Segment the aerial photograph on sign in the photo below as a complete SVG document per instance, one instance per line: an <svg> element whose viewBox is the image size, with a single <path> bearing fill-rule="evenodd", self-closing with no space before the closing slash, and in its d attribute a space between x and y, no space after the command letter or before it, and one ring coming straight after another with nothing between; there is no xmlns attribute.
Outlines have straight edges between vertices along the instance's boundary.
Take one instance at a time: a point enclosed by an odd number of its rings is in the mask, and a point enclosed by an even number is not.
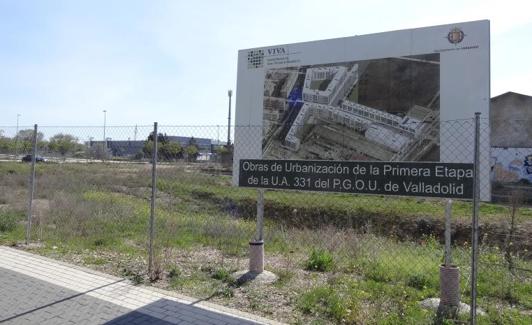
<svg viewBox="0 0 532 325"><path fill-rule="evenodd" d="M263 159L367 160L388 161L440 161L439 113L440 109L440 53L315 65L270 69L265 72L263 111Z"/></svg>

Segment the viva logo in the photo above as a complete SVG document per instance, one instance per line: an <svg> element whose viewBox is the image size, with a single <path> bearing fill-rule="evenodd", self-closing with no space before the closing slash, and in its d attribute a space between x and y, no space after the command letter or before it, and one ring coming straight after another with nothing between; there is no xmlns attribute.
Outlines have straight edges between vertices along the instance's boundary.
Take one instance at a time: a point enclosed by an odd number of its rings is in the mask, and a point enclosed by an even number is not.
<svg viewBox="0 0 532 325"><path fill-rule="evenodd" d="M269 55L281 55L286 54L286 49L282 47L278 47L280 48L273 48L267 49L268 56Z"/></svg>

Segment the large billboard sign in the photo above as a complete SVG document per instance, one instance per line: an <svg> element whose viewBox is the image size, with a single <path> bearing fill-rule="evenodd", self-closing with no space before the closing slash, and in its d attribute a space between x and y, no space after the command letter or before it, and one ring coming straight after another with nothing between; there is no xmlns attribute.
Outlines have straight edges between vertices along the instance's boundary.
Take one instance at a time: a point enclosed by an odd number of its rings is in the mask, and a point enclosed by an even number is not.
<svg viewBox="0 0 532 325"><path fill-rule="evenodd" d="M238 185L241 159L291 160L304 161L368 161L473 163L474 124L465 124L457 121L472 120L475 112L482 112L483 122L480 174L482 199L489 200L489 133L487 129L489 113L489 21L470 22L319 41L273 46L239 51L236 107L234 169L234 183Z"/></svg>

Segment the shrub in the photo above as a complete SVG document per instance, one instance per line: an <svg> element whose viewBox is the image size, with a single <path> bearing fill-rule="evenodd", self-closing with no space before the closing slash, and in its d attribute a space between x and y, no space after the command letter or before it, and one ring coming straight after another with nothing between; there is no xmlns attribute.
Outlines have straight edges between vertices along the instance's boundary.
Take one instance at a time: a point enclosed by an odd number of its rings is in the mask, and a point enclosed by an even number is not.
<svg viewBox="0 0 532 325"><path fill-rule="evenodd" d="M396 275L392 266L378 262L370 262L365 266L365 270L364 274L366 278L372 280L376 282L388 282L392 281L394 275Z"/></svg>
<svg viewBox="0 0 532 325"><path fill-rule="evenodd" d="M134 285L138 285L143 283L145 281L144 280L143 276L139 273L129 268L125 267L123 268L122 269L122 275L132 281Z"/></svg>
<svg viewBox="0 0 532 325"><path fill-rule="evenodd" d="M312 249L310 256L306 263L306 269L312 271L326 272L332 269L334 262L332 254L329 251L321 249Z"/></svg>
<svg viewBox="0 0 532 325"><path fill-rule="evenodd" d="M277 281L273 284L277 287L281 287L281 288L288 284L293 278L296 274L294 272L283 268L275 270L275 273L278 277Z"/></svg>
<svg viewBox="0 0 532 325"><path fill-rule="evenodd" d="M234 292L232 288L230 287L225 286L215 290L217 291L213 294L216 296L219 296L227 298L230 298L234 296Z"/></svg>
<svg viewBox="0 0 532 325"><path fill-rule="evenodd" d="M181 276L181 271L178 267L174 266L169 270L168 277L171 279L177 278Z"/></svg>
<svg viewBox="0 0 532 325"><path fill-rule="evenodd" d="M230 283L232 279L230 273L227 269L223 268L219 268L212 273L211 276L214 279L220 280L223 282Z"/></svg>
<svg viewBox="0 0 532 325"><path fill-rule="evenodd" d="M340 323L360 323L355 320L357 319L360 307L358 301L350 296L342 296L333 287L327 286L318 286L301 295L298 301L298 308L305 314L323 315Z"/></svg>
<svg viewBox="0 0 532 325"><path fill-rule="evenodd" d="M104 246L106 244L106 240L102 238L98 238L93 241L93 245L97 247L102 246Z"/></svg>
<svg viewBox="0 0 532 325"><path fill-rule="evenodd" d="M409 276L407 281L407 285L411 287L419 290L424 289L430 285L430 280L428 276L423 274L414 274L410 276Z"/></svg>
<svg viewBox="0 0 532 325"><path fill-rule="evenodd" d="M17 223L17 218L15 215L9 214L0 214L0 232L9 232L13 231L16 227Z"/></svg>

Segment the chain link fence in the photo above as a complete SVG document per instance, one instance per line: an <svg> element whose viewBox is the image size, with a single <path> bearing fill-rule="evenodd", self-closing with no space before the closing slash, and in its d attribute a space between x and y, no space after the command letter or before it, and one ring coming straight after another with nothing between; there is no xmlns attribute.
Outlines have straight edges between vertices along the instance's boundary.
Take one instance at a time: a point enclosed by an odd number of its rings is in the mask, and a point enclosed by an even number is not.
<svg viewBox="0 0 532 325"><path fill-rule="evenodd" d="M411 136L406 129L400 138L392 139L385 129L365 130L358 137L344 130L358 127L347 122L341 125L315 121L301 131L280 128L273 132L261 126L238 126L229 130L229 135L237 134L239 141L235 146L227 141L228 131L225 126L183 126L151 125L91 127L66 127L38 126L36 139L35 185L33 199L29 209L33 127L0 127L0 243L13 245L28 239L28 248L43 254L128 277L137 282L149 283L291 323L325 322L340 323L431 323L441 321L435 311L428 308L440 294L439 268L444 261L445 209L448 199L281 190L265 190L264 215L265 268L279 277L274 284L262 286L244 285L235 282L231 273L247 269L249 241L257 238L257 189L236 187L234 148L243 156L263 155L271 159L356 160L474 162L475 119L428 122L420 136ZM480 119L479 170L480 184L479 229L477 293L478 323L526 323L531 320L532 298L531 224L532 220L532 148L490 148L488 120ZM460 269L460 296L463 303L472 304L472 200L455 200L452 204L452 263ZM448 318L456 323L472 321L468 312ZM297 151L287 137L291 132L298 135ZM264 136L262 147L251 145ZM157 155L155 174L153 159Z"/></svg>
<svg viewBox="0 0 532 325"><path fill-rule="evenodd" d="M18 160L24 156L31 153L32 149L33 126L0 126L0 158L2 161L11 160Z"/></svg>

